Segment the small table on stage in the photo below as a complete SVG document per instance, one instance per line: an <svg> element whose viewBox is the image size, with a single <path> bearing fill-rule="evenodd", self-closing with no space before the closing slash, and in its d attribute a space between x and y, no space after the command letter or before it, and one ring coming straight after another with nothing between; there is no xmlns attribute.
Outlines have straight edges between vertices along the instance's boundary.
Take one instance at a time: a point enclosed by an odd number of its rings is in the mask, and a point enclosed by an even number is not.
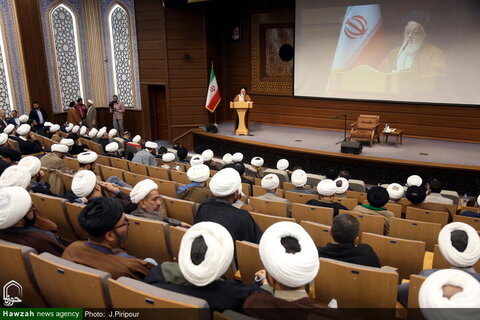
<svg viewBox="0 0 480 320"><path fill-rule="evenodd" d="M396 137L395 147L398 147L399 144L402 144L403 132L403 130L399 130L397 129L395 130L390 132L386 132L382 131L381 133L382 137L382 147L387 141L388 143L388 139L389 135L393 136L397 136Z"/></svg>

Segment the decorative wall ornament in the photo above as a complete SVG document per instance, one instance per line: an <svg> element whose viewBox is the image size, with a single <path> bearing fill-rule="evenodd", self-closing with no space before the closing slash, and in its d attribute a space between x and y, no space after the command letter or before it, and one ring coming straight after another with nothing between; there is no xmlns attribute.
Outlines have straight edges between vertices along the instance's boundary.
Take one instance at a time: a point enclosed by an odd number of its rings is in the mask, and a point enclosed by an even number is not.
<svg viewBox="0 0 480 320"><path fill-rule="evenodd" d="M293 88L293 58L292 54L293 48L293 14L290 12L271 12L269 13L253 13L251 17L251 63L250 92L256 94L291 95Z"/></svg>
<svg viewBox="0 0 480 320"><path fill-rule="evenodd" d="M10 73L9 66L7 65L5 60L6 56L6 47L3 34L4 34L4 26L0 24L0 108L6 111L7 113L13 109L13 104L12 97L13 93L11 89L10 77Z"/></svg>
<svg viewBox="0 0 480 320"><path fill-rule="evenodd" d="M109 30L111 54L111 59L113 75L114 89L120 100L124 103L125 107L134 107L134 85L132 79L132 66L131 41L129 26L130 24L128 13L120 5L116 4L110 10L108 19L109 25Z"/></svg>
<svg viewBox="0 0 480 320"><path fill-rule="evenodd" d="M62 4L60 4L51 11L51 27L54 49L56 70L59 92L61 103L65 111L71 101L75 101L80 97L84 97L85 93L83 89L82 80L82 69L80 59L78 40L78 33L75 15L69 8Z"/></svg>

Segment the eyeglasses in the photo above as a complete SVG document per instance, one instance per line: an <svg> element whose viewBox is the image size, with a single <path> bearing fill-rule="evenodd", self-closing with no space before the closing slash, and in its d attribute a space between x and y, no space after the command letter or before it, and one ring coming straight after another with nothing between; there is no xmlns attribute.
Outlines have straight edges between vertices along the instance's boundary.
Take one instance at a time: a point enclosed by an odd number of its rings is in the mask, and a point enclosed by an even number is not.
<svg viewBox="0 0 480 320"><path fill-rule="evenodd" d="M128 218L125 217L124 223L123 223L120 225L113 228L114 229L120 228L126 226L130 225L129 224L129 222Z"/></svg>

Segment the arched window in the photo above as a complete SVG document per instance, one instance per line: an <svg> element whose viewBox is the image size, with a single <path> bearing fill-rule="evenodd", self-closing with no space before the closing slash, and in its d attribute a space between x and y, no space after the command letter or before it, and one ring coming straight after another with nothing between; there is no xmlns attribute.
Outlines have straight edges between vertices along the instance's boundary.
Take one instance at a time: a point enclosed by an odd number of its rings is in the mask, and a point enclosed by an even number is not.
<svg viewBox="0 0 480 320"><path fill-rule="evenodd" d="M82 69L80 60L79 43L76 16L65 4L60 4L51 10L51 31L55 56L58 88L62 107L65 111L71 101L75 101L80 97L84 97L84 90L82 80Z"/></svg>
<svg viewBox="0 0 480 320"><path fill-rule="evenodd" d="M131 34L130 36L130 21L128 13L124 8L117 4L115 4L110 10L108 14L108 21L110 40L111 57L114 89L114 93L118 95L120 100L124 103L125 107L134 107L134 97L132 69Z"/></svg>
<svg viewBox="0 0 480 320"><path fill-rule="evenodd" d="M0 108L8 112L14 109L13 94L11 83L10 73L10 67L7 62L8 60L6 43L5 38L3 19L0 19Z"/></svg>

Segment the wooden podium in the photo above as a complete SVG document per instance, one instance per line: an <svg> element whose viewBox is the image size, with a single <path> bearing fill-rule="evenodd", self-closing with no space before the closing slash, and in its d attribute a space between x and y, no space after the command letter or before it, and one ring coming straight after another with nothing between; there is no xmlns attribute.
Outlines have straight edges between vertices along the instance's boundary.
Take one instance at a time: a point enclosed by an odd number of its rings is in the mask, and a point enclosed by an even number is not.
<svg viewBox="0 0 480 320"><path fill-rule="evenodd" d="M236 131L236 135L248 135L248 130L245 123L245 117L248 110L249 109L253 108L253 102L251 101L245 102L247 101L239 101L237 102L230 102L230 108L232 108L236 109L237 114L238 118L238 127Z"/></svg>

